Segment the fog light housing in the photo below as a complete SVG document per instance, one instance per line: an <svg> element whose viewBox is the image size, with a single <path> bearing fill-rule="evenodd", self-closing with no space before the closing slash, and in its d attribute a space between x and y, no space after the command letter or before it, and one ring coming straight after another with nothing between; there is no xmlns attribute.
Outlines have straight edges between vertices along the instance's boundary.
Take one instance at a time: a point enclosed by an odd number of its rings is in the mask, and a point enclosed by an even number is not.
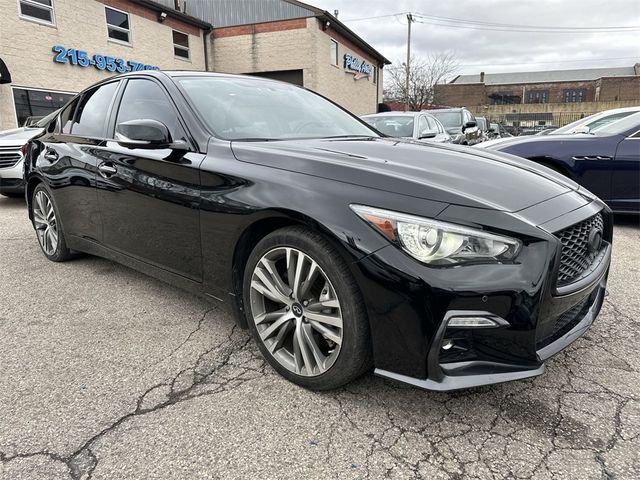
<svg viewBox="0 0 640 480"><path fill-rule="evenodd" d="M494 328L504 327L509 325L507 321L496 315L485 312L459 312L449 317L447 328L473 329Z"/></svg>

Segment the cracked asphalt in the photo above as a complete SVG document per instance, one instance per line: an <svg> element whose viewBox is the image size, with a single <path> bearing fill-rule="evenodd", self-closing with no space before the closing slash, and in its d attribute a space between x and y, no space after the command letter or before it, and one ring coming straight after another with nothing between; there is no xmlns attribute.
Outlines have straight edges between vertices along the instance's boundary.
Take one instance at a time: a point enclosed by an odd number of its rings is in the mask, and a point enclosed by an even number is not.
<svg viewBox="0 0 640 480"><path fill-rule="evenodd" d="M237 328L228 314L198 298L106 260L87 256L64 264L49 263L41 253L21 201L0 197L0 479L231 479L235 478L292 479L310 478L541 479L640 479L640 227L636 216L616 221L613 264L605 306L591 331L548 363L546 374L535 379L449 394L426 392L368 375L336 392L312 393L288 383L263 362L248 333Z"/></svg>

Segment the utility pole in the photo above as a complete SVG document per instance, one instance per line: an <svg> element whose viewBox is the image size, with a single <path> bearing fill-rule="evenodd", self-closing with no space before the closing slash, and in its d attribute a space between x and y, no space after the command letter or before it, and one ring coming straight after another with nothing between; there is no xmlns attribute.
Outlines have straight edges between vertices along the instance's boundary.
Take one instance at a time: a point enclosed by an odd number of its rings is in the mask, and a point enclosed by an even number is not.
<svg viewBox="0 0 640 480"><path fill-rule="evenodd" d="M409 111L410 107L409 101L410 77L410 60L411 56L410 52L411 44L411 26L413 19L411 12L407 16L408 25L407 48L406 71L405 89L406 93L405 102L405 111Z"/></svg>

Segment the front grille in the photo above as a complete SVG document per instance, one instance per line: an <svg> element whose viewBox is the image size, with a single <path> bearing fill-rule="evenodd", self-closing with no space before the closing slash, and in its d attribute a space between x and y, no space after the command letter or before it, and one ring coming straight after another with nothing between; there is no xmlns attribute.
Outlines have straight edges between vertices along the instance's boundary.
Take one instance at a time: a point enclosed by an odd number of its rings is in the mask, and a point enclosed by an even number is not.
<svg viewBox="0 0 640 480"><path fill-rule="evenodd" d="M557 280L557 285L561 286L569 284L583 273L593 262L598 252L590 252L588 244L589 234L594 227L599 229L602 233L604 224L602 215L599 213L581 222L556 233L562 244L562 250L560 263Z"/></svg>
<svg viewBox="0 0 640 480"><path fill-rule="evenodd" d="M15 166L19 161L21 157L20 147L11 146L7 147L0 146L0 168L9 168Z"/></svg>
<svg viewBox="0 0 640 480"><path fill-rule="evenodd" d="M559 339L577 325L585 316L593 303L592 295L590 295L572 308L561 315L556 319L552 329L548 332L547 336L537 342L536 348L541 349Z"/></svg>

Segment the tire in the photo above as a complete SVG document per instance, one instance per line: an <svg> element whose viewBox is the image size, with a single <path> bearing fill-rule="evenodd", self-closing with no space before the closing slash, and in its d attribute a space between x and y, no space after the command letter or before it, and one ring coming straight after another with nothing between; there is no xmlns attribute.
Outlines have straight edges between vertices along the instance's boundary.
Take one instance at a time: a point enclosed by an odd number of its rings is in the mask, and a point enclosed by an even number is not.
<svg viewBox="0 0 640 480"><path fill-rule="evenodd" d="M356 282L339 252L320 234L302 227L287 227L269 234L256 245L245 266L243 286L243 304L248 325L265 359L279 373L289 381L311 390L328 390L337 388L355 379L371 368L372 360L369 325L361 293ZM276 295L265 285L269 284L276 289Z"/></svg>
<svg viewBox="0 0 640 480"><path fill-rule="evenodd" d="M44 255L50 260L56 262L62 262L71 258L71 253L67 246L62 225L60 221L60 215L50 190L42 183L36 185L31 198L31 209L32 223L36 232L39 244Z"/></svg>

